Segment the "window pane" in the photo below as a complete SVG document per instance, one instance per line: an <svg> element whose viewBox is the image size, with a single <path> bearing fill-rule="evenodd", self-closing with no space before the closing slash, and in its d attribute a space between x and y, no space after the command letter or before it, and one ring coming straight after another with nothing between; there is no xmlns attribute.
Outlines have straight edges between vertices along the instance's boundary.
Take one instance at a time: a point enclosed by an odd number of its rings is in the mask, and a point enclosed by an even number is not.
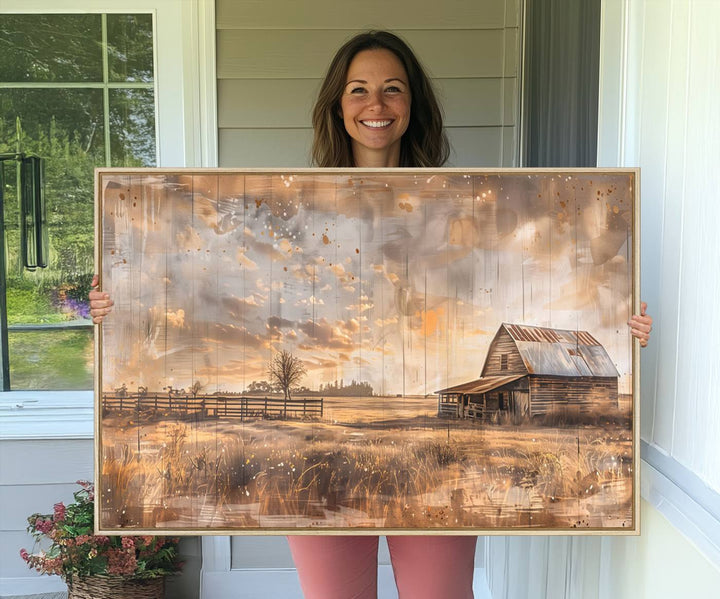
<svg viewBox="0 0 720 599"><path fill-rule="evenodd" d="M61 159L64 155L65 149L60 147L66 144L74 145L84 153L90 155L95 163L102 165L104 161L104 126L102 89L2 89L0 96L0 151L14 151L16 147L16 119L19 118L23 134L21 149L26 152L34 152L42 157L49 158L48 152Z"/></svg>
<svg viewBox="0 0 720 599"><path fill-rule="evenodd" d="M25 332L9 332L9 351L11 358L11 378L12 388L32 390L45 389L60 390L91 389L93 385L93 329L80 330L56 330Z"/></svg>
<svg viewBox="0 0 720 599"><path fill-rule="evenodd" d="M94 202L93 169L107 164L107 148L113 165L150 166L156 163L154 93L152 89L110 89L108 106L104 89L62 88L64 82L103 84L102 15L1 15L0 20L0 82L52 82L52 88L5 88L0 91L0 152L35 154L45 159L45 198L49 244L49 267L30 271L23 268L20 244L19 214L15 160L3 163L5 235L11 382L12 389L71 389L92 388L92 328L67 328L69 320L89 323L87 298L94 269ZM153 46L152 15L107 15L109 76L114 81L153 83ZM31 331L17 326L38 324L64 327ZM104 125L108 117L111 124L109 132Z"/></svg>
<svg viewBox="0 0 720 599"><path fill-rule="evenodd" d="M0 19L0 82L102 82L102 54L101 16L96 14L62 14L46 15L30 14L12 15L4 14Z"/></svg>
<svg viewBox="0 0 720 599"><path fill-rule="evenodd" d="M112 89L110 93L110 122L111 158L112 166L125 167L154 166L156 162L156 149L154 103L154 92L150 89L136 89L124 90Z"/></svg>
<svg viewBox="0 0 720 599"><path fill-rule="evenodd" d="M59 323L87 317L87 295L93 271L94 223L93 204L93 168L104 164L104 129L102 90L60 89L5 89L0 99L0 152L14 151L17 137L16 120L19 116L21 126L20 145L23 152L37 154L45 159L45 191L50 257L49 268L27 271L21 265L18 205L15 179L16 162L5 161L5 199L3 203L6 231L8 320L10 325ZM88 359L84 352L91 332L46 331L41 333L11 332L10 360L12 389L71 389L92 387L92 378L87 378Z"/></svg>
<svg viewBox="0 0 720 599"><path fill-rule="evenodd" d="M107 16L109 80L115 82L121 81L144 82L153 82L153 46L152 15L148 14L132 15L119 15L111 14Z"/></svg>
<svg viewBox="0 0 720 599"><path fill-rule="evenodd" d="M4 91L0 100L0 152L15 151L17 138L16 119L21 119L20 147L22 151L38 155L45 159L45 193L50 250L50 263L48 268L32 273L23 270L20 261L20 248L18 206L15 182L15 162L6 162L6 199L4 203L6 232L8 284L29 278L43 289L48 289L50 281L70 283L82 275L92 272L94 227L93 202L93 169L104 164L104 128L102 90L35 89L31 90L13 89ZM11 322L18 322L12 313L8 315ZM35 319L24 322L49 322Z"/></svg>

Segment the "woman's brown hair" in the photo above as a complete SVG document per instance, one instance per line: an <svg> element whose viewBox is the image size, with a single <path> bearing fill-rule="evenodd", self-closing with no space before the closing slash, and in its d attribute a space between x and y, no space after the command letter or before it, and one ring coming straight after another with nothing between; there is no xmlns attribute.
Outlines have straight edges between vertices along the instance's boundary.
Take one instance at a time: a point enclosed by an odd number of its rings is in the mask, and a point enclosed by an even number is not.
<svg viewBox="0 0 720 599"><path fill-rule="evenodd" d="M449 155L449 144L442 125L442 112L436 98L430 79L408 45L396 35L386 31L370 31L357 35L344 44L336 53L328 69L313 110L312 121L314 132L312 151L313 164L320 167L354 167L351 140L345 129L340 110L340 100L346 84L346 77L351 62L358 53L365 50L384 49L392 52L402 63L407 74L412 98L409 125L401 140L400 167L439 167L445 163Z"/></svg>

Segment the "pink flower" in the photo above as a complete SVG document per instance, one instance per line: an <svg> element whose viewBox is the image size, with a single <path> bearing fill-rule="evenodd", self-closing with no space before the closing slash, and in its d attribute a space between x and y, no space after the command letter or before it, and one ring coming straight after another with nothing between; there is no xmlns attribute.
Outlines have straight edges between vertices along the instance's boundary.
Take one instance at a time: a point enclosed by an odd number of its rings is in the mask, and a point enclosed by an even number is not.
<svg viewBox="0 0 720 599"><path fill-rule="evenodd" d="M50 515L35 513L28 517L28 530L36 540L44 545L49 545L47 549L32 553L25 549L19 551L20 556L30 568L42 574L58 574L64 577L84 576L95 573L131 576L138 572L138 559L143 560L142 573L150 575L180 568L174 550L161 551L163 542L152 536L112 537L88 534L78 534L79 529L87 531L87 522L92 520L94 487L89 481L79 481L82 489L74 493L75 502L68 506L61 502L55 504ZM159 565L150 567L146 562L149 557L157 557Z"/></svg>
<svg viewBox="0 0 720 599"><path fill-rule="evenodd" d="M47 520L40 518L38 518L35 523L35 528L40 532L44 534L48 534L52 530L53 526L53 522L51 520Z"/></svg>
<svg viewBox="0 0 720 599"><path fill-rule="evenodd" d="M121 541L122 547L127 549L131 549L135 547L135 542L133 538L129 537L123 537Z"/></svg>
<svg viewBox="0 0 720 599"><path fill-rule="evenodd" d="M108 573L118 575L129 575L134 573L137 566L137 561L134 552L130 552L126 550L118 549L110 549L107 554L108 558Z"/></svg>
<svg viewBox="0 0 720 599"><path fill-rule="evenodd" d="M63 574L63 566L62 559L58 557L55 558L47 558L44 560L43 567L44 571L50 574Z"/></svg>
<svg viewBox="0 0 720 599"><path fill-rule="evenodd" d="M59 522L64 520L66 513L66 509L65 505L61 502L54 504L54 516L53 518L55 522Z"/></svg>

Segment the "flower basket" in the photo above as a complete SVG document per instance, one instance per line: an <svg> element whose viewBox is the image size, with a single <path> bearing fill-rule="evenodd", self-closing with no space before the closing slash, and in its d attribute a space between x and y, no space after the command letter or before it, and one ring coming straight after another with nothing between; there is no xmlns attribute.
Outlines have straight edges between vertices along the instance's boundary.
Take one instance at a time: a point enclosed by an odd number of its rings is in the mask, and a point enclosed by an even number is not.
<svg viewBox="0 0 720 599"><path fill-rule="evenodd" d="M164 599L165 577L146 579L133 579L120 576L90 576L83 578L77 578L68 583L68 599Z"/></svg>
<svg viewBox="0 0 720 599"><path fill-rule="evenodd" d="M94 489L91 482L78 481L82 489L74 493L75 502L68 505L56 503L52 514L32 514L28 519L28 531L36 539L32 553L22 548L19 555L31 568L42 574L59 575L68 585L69 599L163 599L165 577L180 572L182 565L178 557L178 539L148 535L132 536L94 535Z"/></svg>

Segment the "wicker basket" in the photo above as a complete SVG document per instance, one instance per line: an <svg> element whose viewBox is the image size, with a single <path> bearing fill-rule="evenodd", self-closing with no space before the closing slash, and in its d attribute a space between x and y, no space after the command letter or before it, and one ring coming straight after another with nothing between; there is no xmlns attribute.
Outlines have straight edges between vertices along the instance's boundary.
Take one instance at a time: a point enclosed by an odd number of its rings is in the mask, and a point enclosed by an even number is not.
<svg viewBox="0 0 720 599"><path fill-rule="evenodd" d="M78 578L68 584L68 599L164 599L165 577L146 579L131 579L118 576L91 576L82 579Z"/></svg>

